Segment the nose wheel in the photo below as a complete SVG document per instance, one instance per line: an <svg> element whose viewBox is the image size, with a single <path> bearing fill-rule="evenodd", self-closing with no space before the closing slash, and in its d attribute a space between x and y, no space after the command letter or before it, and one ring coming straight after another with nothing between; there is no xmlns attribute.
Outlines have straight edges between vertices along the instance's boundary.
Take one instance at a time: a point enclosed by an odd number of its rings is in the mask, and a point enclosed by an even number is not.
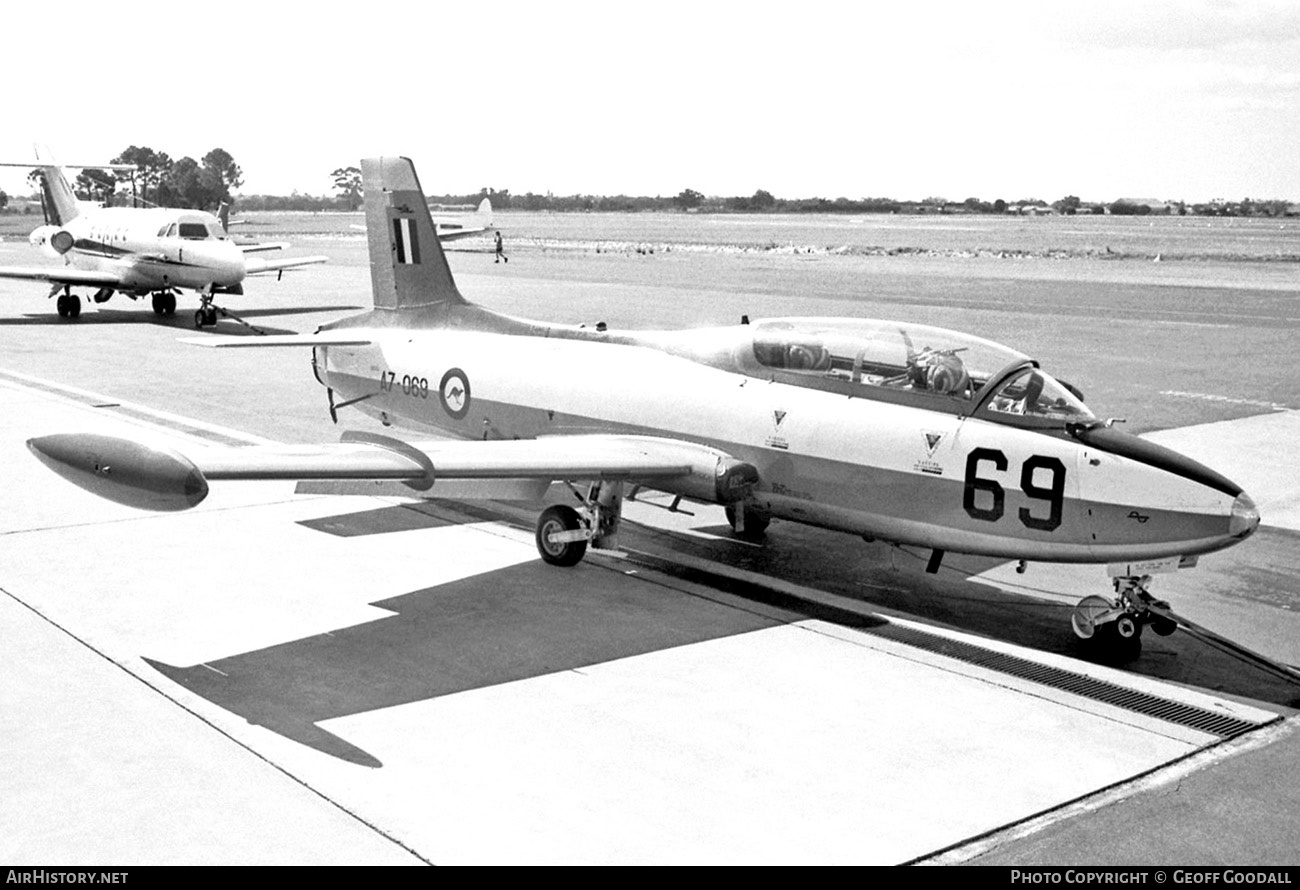
<svg viewBox="0 0 1300 890"><path fill-rule="evenodd" d="M1114 579L1116 596L1112 598L1098 595L1091 595L1081 600L1072 612L1071 623L1074 632L1088 652L1101 660L1116 663L1125 663L1136 659L1141 654L1141 639L1144 628L1149 626L1156 635L1168 636L1177 629L1178 623L1170 611L1169 603L1153 598L1146 588L1152 576L1122 576Z"/></svg>

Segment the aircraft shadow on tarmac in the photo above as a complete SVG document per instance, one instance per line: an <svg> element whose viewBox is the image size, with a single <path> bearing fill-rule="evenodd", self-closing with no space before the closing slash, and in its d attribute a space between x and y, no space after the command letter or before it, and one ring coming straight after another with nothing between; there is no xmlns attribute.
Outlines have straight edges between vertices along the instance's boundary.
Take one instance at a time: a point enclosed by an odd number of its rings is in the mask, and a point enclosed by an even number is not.
<svg viewBox="0 0 1300 890"><path fill-rule="evenodd" d="M157 326L194 330L193 315L179 310L175 315L168 317L159 316L147 309L110 309L100 308L93 312L84 313L73 322L54 313L27 313L21 316L0 318L0 326L71 326L133 324L151 324ZM250 319L307 314L361 311L361 306L324 305L240 310L231 313L243 319ZM222 317L214 328L205 329L222 334L235 334L249 330L232 318ZM260 327L266 334L295 334L296 330Z"/></svg>
<svg viewBox="0 0 1300 890"><path fill-rule="evenodd" d="M727 526L695 530L717 538L688 535L625 522L622 543L632 559L687 583L682 588L648 584L590 561L562 571L536 560L373 603L394 616L186 668L144 659L163 675L230 712L319 751L363 766L383 766L374 756L316 725L327 720L813 618L863 630L889 623L873 610L893 611L1032 649L1085 658L1069 628L1070 606L1002 590L969 577L1002 561L964 557L946 563L937 577L923 574L923 556L801 526L775 523L763 548L730 539ZM1300 687L1180 630L1168 638L1148 635L1141 658L1123 667L1131 672L1292 708L1300 707ZM498 505L426 501L304 521L300 525L340 537L392 533L474 521L510 519ZM862 604L862 610L820 604L753 582L673 562L682 553L833 593Z"/></svg>
<svg viewBox="0 0 1300 890"><path fill-rule="evenodd" d="M376 757L317 725L321 721L548 674L774 626L783 621L778 617L652 586L593 564L567 572L559 572L537 560L372 603L395 614L389 617L189 667L179 667L144 659L155 669L182 686L246 720L322 752L365 767L383 766Z"/></svg>

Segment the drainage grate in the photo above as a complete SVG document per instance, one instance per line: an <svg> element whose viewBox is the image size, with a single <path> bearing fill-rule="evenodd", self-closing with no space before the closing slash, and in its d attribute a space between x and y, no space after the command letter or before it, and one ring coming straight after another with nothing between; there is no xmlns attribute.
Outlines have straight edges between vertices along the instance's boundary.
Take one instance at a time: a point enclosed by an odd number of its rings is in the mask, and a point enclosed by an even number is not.
<svg viewBox="0 0 1300 890"><path fill-rule="evenodd" d="M1228 739L1265 724L1223 714L1131 689L1085 675L1046 665L900 625L888 623L879 626L860 628L861 632L879 636L917 648L1059 689L1097 701Z"/></svg>

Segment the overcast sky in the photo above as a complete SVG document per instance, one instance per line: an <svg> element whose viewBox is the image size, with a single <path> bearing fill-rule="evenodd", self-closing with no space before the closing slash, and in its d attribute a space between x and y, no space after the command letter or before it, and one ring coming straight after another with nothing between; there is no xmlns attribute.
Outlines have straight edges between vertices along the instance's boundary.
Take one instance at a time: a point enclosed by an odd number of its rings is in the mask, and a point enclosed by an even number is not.
<svg viewBox="0 0 1300 890"><path fill-rule="evenodd" d="M1300 3L1289 0L1078 0L1068 3L1011 0L741 3L404 2L349 4L136 2L126 7L64 0L52 6L7 3L0 15L5 77L0 160L26 160L41 141L64 163L107 161L132 143L198 159L214 146L228 150L245 171L244 194L332 193L331 171L373 154L412 156L427 193L465 193L487 186L513 192L673 195L688 187L712 195L749 195L761 187L780 197L1004 198L1112 200L1118 197L1300 199ZM0 171L0 188L26 193L22 171Z"/></svg>

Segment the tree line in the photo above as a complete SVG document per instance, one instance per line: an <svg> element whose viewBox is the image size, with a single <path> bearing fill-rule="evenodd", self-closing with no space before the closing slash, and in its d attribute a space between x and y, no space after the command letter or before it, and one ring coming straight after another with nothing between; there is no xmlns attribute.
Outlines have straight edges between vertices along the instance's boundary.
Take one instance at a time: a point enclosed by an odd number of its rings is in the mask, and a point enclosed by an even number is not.
<svg viewBox="0 0 1300 890"><path fill-rule="evenodd" d="M243 184L243 172L232 156L222 148L213 148L199 161L187 156L174 160L167 153L146 147L132 145L111 160L111 164L130 164L135 166L135 172L84 169L71 184L78 199L103 202L107 205L152 205L214 211L223 203L232 203L232 191ZM27 180L38 189L39 170L33 170Z"/></svg>
<svg viewBox="0 0 1300 890"><path fill-rule="evenodd" d="M935 196L913 201L888 198L778 198L762 188L747 196L709 196L689 187L672 196L589 195L513 194L507 189L482 188L477 193L428 195L433 203L475 205L487 197L495 209L562 212L612 212L679 211L731 213L837 213L854 214L895 213L984 214L1031 213L1140 215L1191 215L1245 217L1278 217L1292 215L1294 204L1282 199L1251 199L1198 203L1121 199L1105 203L1084 201L1071 194L1051 203L1035 198L987 201L973 196L957 203ZM242 170L229 153L219 147L205 154L200 162L186 156L174 162L167 153L132 145L111 162L137 165L135 174L85 170L77 177L73 188L82 199L121 203L133 200L160 205L215 210L222 202L235 203L230 193L244 182ZM352 166L336 168L331 175L337 195L239 196L239 209L250 211L321 211L356 210L362 203L361 169ZM8 204L8 196L0 191L0 210Z"/></svg>

